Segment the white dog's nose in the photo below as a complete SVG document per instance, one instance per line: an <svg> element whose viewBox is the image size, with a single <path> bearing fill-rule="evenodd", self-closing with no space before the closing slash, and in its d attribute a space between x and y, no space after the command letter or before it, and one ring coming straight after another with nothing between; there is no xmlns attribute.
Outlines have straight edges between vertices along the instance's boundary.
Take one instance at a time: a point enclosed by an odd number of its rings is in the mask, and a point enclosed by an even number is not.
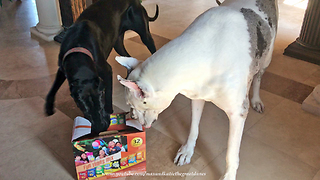
<svg viewBox="0 0 320 180"><path fill-rule="evenodd" d="M146 128L150 128L152 125L156 120L155 118L150 125L146 125L146 123L145 123L142 125Z"/></svg>

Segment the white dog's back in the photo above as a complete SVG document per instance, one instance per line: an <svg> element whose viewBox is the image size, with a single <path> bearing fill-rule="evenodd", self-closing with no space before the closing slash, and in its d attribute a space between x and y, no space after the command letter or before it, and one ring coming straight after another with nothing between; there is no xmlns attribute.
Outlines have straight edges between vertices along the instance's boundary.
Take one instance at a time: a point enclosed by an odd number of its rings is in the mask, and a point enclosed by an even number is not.
<svg viewBox="0 0 320 180"><path fill-rule="evenodd" d="M178 37L165 45L143 63L141 67L144 69L142 74L138 71L129 76L129 79L135 80L141 76L152 85L154 89L162 89L167 87L173 90L175 86L180 86L179 92L184 94L188 97L193 98L201 98L212 101L215 95L207 92L209 91L217 93L221 91L229 95L233 93L228 91L237 88L230 88L229 85L235 87L248 81L248 76L252 76L260 70L262 64L269 65L269 62L264 62L265 58L261 59L256 69L251 67L254 62L257 58L253 57L255 53L249 51L256 51L257 47L253 44L251 35L248 30L254 21L261 21L262 30L267 31L274 37L269 40L263 56L267 56L272 48L275 35L275 28L266 27L268 24L268 19L264 18L257 19L246 19L246 16L251 16L259 13L259 17L268 15L256 6L256 1L248 1L244 0L234 3L227 0L219 7L211 8L195 19L193 23ZM191 87L203 86L195 91L207 91L203 93L199 92L197 97L194 92L195 89L189 90L185 90ZM246 8L239 6L244 3L249 4L244 6L254 11L252 12L244 12ZM181 86L180 82L185 84L186 88ZM166 81L159 80L159 77L166 79ZM185 91L193 91L192 95ZM187 79L190 83L185 83ZM202 94L206 96L198 96ZM227 84L222 82L229 82Z"/></svg>

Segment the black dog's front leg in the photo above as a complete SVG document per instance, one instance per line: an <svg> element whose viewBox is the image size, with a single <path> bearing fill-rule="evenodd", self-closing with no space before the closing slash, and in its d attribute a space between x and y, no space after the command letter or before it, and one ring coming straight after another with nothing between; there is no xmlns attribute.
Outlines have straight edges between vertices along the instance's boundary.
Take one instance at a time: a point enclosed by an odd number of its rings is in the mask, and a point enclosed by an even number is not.
<svg viewBox="0 0 320 180"><path fill-rule="evenodd" d="M61 86L65 80L66 78L64 73L59 68L56 75L56 78L51 89L50 90L46 98L45 109L46 114L49 116L53 114L54 114L54 106L55 96L58 90Z"/></svg>
<svg viewBox="0 0 320 180"><path fill-rule="evenodd" d="M109 73L107 76L109 80L107 80L106 85L105 100L105 109L107 113L112 114L113 112L112 94L113 93L112 86L113 86L112 79L112 70L110 75Z"/></svg>
<svg viewBox="0 0 320 180"><path fill-rule="evenodd" d="M156 52L156 49L155 44L150 32L147 30L142 30L138 31L135 31L139 34L142 41L147 47L148 49L152 54Z"/></svg>
<svg viewBox="0 0 320 180"><path fill-rule="evenodd" d="M126 50L124 46L124 42L123 44L124 38L124 33L122 33L118 38L114 46L115 51L121 56L131 57ZM128 70L127 68L127 73L126 80L132 70Z"/></svg>
<svg viewBox="0 0 320 180"><path fill-rule="evenodd" d="M123 44L124 38L124 33L120 34L120 35L115 43L114 48L117 53L121 56L123 56L130 57L130 56L126 50L124 46L124 42Z"/></svg>

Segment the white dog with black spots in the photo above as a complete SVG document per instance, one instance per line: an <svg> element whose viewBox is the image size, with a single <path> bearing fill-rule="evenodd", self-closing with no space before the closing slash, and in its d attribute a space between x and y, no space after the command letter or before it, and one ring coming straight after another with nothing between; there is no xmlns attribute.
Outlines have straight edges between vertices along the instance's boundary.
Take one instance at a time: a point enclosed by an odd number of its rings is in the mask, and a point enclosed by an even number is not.
<svg viewBox="0 0 320 180"><path fill-rule="evenodd" d="M239 151L245 122L249 109L249 90L252 83L253 95L251 102L253 109L261 113L265 110L259 95L261 77L270 63L276 34L278 17L277 0L226 0L218 7L214 7L201 14L180 36L166 44L149 58L143 62L130 57L116 57L117 61L131 71L127 79L118 76L118 80L125 86L127 103L133 108L133 115L143 125L148 128L157 118L159 114L168 107L177 94L181 93L192 100L192 120L190 133L186 142L179 150L174 160L177 165L181 166L190 163L198 135L200 120L205 101L210 101L223 110L228 116L230 126L226 159L226 171L221 180L235 180L239 162Z"/></svg>

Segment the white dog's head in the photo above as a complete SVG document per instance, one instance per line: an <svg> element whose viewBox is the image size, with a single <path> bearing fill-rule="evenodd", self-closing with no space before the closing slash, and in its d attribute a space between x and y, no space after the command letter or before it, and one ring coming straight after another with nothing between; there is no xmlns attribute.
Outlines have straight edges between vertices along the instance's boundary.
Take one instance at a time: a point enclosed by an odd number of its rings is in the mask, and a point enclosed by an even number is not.
<svg viewBox="0 0 320 180"><path fill-rule="evenodd" d="M125 87L126 98L127 104L131 106L134 119L138 119L141 124L147 128L150 128L152 123L156 121L160 113L170 105L172 99L168 99L165 92L158 91L154 91L153 87L147 82L144 82L143 79L132 80L128 80L123 78L119 75L117 77L120 83L124 85ZM130 71L133 70L140 65L141 61L131 57L116 57L116 60ZM131 79L135 71L134 71L129 75L128 79Z"/></svg>

